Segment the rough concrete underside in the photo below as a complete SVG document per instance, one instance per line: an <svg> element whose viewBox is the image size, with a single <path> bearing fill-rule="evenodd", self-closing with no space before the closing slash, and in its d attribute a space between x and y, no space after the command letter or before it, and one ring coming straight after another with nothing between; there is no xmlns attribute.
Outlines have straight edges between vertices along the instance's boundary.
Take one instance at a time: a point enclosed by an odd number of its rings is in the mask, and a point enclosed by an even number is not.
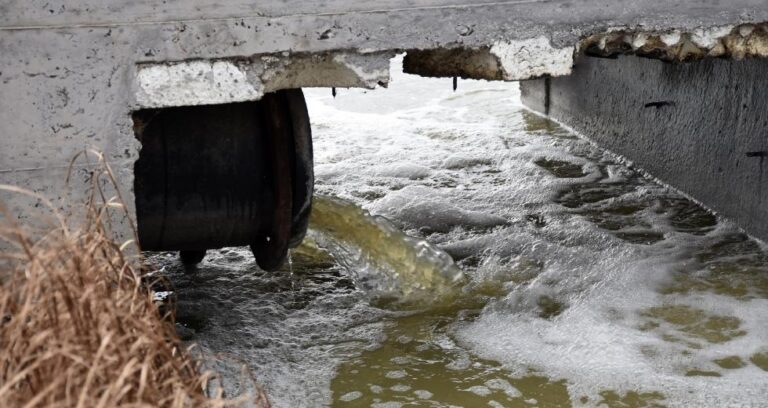
<svg viewBox="0 0 768 408"><path fill-rule="evenodd" d="M135 67L131 102L146 107L215 103L258 99L265 92L288 87L311 86L374 86L388 82L386 59L400 51L412 51L405 69L422 75L517 80L546 75L568 75L575 55L582 52L604 55L631 53L671 60L687 60L708 57L768 56L768 32L757 23L768 21L768 4L763 0L707 0L670 2L666 0L612 1L588 0L513 0L491 1L421 0L362 1L336 0L321 3L298 0L258 2L239 0L156 1L84 0L73 2L42 0L6 0L0 7L0 52L23 63L30 54L45 55L52 65L61 68L80 50L94 71L107 66L106 57ZM39 47L23 47L34 43L40 40ZM66 44L53 45L64 38Z"/></svg>
<svg viewBox="0 0 768 408"><path fill-rule="evenodd" d="M388 82L388 59L398 52L411 51L405 68L418 74L510 80L570 74L575 54L599 54L634 53L663 59L684 60L712 57L768 56L768 35L760 23L768 21L768 4L763 0L710 0L670 2L666 0L519 0L472 2L444 0L330 1L176 0L159 1L149 0L5 0L0 3L0 113L0 182L31 187L53 198L80 194L82 187L63 185L70 158L87 146L105 152L127 193L133 184L133 166L141 148L134 136L131 112L140 108L225 103L259 99L264 93L278 89L313 86L352 86L371 87ZM2 196L18 214L29 208L29 201ZM134 198L128 192L126 199L131 206ZM83 181L88 172L81 170Z"/></svg>

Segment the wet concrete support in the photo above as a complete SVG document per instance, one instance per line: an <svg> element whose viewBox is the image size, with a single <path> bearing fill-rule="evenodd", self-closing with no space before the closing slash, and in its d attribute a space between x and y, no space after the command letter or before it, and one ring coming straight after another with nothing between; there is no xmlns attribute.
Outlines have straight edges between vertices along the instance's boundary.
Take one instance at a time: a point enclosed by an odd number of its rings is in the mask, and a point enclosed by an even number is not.
<svg viewBox="0 0 768 408"><path fill-rule="evenodd" d="M521 82L523 102L532 109L544 113L573 128L601 146L625 157L657 178L689 195L739 225L758 238L768 241L768 92L768 59L731 60L715 59L690 63L671 63L631 56L621 56L615 59L584 57L577 59L571 76L556 78L545 78Z"/></svg>

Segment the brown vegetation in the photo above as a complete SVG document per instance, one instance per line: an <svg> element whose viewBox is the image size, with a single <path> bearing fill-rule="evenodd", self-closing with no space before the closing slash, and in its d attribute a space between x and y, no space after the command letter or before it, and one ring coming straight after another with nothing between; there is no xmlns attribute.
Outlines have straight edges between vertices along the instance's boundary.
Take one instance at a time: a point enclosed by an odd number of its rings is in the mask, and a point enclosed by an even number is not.
<svg viewBox="0 0 768 408"><path fill-rule="evenodd" d="M176 335L172 314L162 314L151 290L136 261L128 258L126 253L138 252L131 241L121 246L111 240L109 221L116 211L124 211L120 198L107 199L100 185L105 181L114 185L112 174L99 155L102 165L92 174L93 192L77 230L68 228L67 223L44 198L9 186L0 186L4 190L36 197L47 204L60 224L41 238L33 238L0 207L0 234L1 246L14 248L0 254L0 398L4 407L114 407L118 406L177 407L204 406L269 406L267 399L254 383L252 392L235 399L225 399L220 388L212 384L213 374L204 371Z"/></svg>

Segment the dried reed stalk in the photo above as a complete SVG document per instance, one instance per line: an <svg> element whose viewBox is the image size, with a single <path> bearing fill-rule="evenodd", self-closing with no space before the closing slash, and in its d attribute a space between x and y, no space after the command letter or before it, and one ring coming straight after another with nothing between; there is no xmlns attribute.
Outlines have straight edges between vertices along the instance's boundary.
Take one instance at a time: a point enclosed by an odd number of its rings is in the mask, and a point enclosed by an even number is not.
<svg viewBox="0 0 768 408"><path fill-rule="evenodd" d="M212 386L213 374L204 371L177 337L172 314L162 315L154 300L153 293L135 262L125 255L135 241L119 245L112 240L109 225L116 211L126 211L120 197L106 199L103 185L116 185L115 178L101 155L95 152L100 161L92 175L92 191L78 230L70 229L65 220L45 198L14 187L0 185L0 189L39 198L50 209L59 224L41 238L33 238L0 206L0 238L15 249L0 254L0 325L0 405L14 407L103 407L134 406L138 407L247 406L269 407L267 399L254 382L249 394L233 399L225 399L220 387Z"/></svg>

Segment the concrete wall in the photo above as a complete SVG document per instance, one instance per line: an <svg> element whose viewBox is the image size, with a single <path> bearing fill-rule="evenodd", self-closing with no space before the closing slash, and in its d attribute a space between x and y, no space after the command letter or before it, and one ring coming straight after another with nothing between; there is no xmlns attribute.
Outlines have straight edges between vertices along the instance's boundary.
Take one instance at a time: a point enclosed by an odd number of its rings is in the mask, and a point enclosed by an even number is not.
<svg viewBox="0 0 768 408"><path fill-rule="evenodd" d="M685 64L622 56L616 59L608 59L584 57L577 60L572 75L568 77L523 81L521 86L524 103L572 127L603 147L622 155L661 180L677 188L742 226L747 232L768 241L768 92L768 59L750 59L739 61L717 59Z"/></svg>
<svg viewBox="0 0 768 408"><path fill-rule="evenodd" d="M300 0L274 1L171 0L162 2L146 0L0 0L0 182L28 188L51 198L63 211L81 201L91 165L79 160L73 182L64 184L72 156L88 147L103 151L115 171L130 211L133 215L133 167L141 147L134 137L130 112L144 108L222 103L256 100L271 90L310 86L374 86L388 82L388 60L399 51L461 49L477 52L472 64L487 60L490 67L454 68L481 78L512 80L548 75L568 75L575 56L587 46L605 52L638 52L687 58L692 47L700 50L696 57L721 56L722 45L734 37L739 47L726 48L743 54L768 55L768 37L751 25L768 21L768 4L763 0L690 0L671 4L666 0L603 1L599 0L558 1L520 0L480 2L445 0L348 1L309 2ZM36 221L43 212L36 200L0 192L0 197L21 220ZM453 75L416 62L421 74ZM130 237L123 218L120 237Z"/></svg>

